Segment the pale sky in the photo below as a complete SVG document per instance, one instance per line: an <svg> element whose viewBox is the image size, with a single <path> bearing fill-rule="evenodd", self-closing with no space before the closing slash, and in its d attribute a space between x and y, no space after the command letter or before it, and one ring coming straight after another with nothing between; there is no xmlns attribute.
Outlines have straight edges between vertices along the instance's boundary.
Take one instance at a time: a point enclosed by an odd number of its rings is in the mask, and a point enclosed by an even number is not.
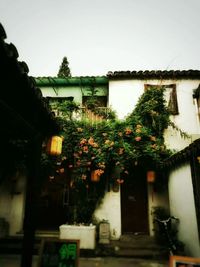
<svg viewBox="0 0 200 267"><path fill-rule="evenodd" d="M16 46L19 53L19 61L25 61L29 67L29 76L56 76L64 55L68 58L70 68L73 76L97 76L106 75L108 71L171 70L177 70L200 69L200 0L0 0L0 20L7 34L6 42L11 42Z"/></svg>

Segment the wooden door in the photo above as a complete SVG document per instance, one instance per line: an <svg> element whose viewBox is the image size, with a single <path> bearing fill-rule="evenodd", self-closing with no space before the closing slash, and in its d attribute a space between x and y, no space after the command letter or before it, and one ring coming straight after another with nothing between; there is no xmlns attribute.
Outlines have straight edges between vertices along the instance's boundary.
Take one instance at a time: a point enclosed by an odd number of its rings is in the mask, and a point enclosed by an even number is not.
<svg viewBox="0 0 200 267"><path fill-rule="evenodd" d="M60 225L66 223L68 218L67 219L68 213L68 207L65 202L64 200L65 192L66 192L64 184L62 181L56 182L58 181L51 180L53 181L48 181L44 184L43 189L40 200L39 199L37 214L38 212L37 225L37 229L40 230L58 230Z"/></svg>
<svg viewBox="0 0 200 267"><path fill-rule="evenodd" d="M148 207L147 193L146 172L138 168L133 170L133 171L122 185L121 188L121 202L122 230L122 234L130 233L147 234L148 232L148 210L147 205Z"/></svg>

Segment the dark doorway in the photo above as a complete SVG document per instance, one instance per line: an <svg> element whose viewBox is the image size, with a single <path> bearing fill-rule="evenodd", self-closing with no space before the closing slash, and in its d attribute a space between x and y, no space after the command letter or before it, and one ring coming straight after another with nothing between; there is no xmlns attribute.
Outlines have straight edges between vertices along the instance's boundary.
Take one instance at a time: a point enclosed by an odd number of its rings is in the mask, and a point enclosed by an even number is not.
<svg viewBox="0 0 200 267"><path fill-rule="evenodd" d="M64 182L65 182L63 178L59 177L55 178L51 180L47 180L44 184L41 191L41 194L38 205L38 212L37 229L40 230L58 230L60 225L61 225L67 222L68 212L67 193L67 189Z"/></svg>
<svg viewBox="0 0 200 267"><path fill-rule="evenodd" d="M122 229L122 234L129 234L127 233L133 234L137 233L138 234L148 234L148 208L147 191L146 172L140 167L138 167L133 169L129 176L121 186L121 207Z"/></svg>

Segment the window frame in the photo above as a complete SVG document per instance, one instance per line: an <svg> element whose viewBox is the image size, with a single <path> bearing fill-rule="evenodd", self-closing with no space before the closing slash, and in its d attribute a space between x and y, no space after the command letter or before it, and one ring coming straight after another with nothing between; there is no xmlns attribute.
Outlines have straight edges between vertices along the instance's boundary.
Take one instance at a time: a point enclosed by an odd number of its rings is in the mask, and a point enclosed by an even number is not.
<svg viewBox="0 0 200 267"><path fill-rule="evenodd" d="M167 102L167 106L172 116L173 115L177 115L179 114L178 105L177 97L176 84L159 85L155 84L144 84L144 89L145 91L151 88L164 88L164 89L169 91L169 101Z"/></svg>

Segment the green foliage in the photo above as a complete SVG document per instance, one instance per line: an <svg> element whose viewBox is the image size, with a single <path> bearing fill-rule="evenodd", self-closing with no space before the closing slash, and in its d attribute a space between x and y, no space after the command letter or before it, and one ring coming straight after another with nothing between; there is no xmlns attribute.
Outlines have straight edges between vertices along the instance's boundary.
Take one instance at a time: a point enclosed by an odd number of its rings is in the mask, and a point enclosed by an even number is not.
<svg viewBox="0 0 200 267"><path fill-rule="evenodd" d="M166 106L166 102L163 97L164 91L165 89L162 87L154 89L153 87L149 89L140 97L135 109L129 117L128 120L131 123L137 123L138 120L143 125L144 125L150 129L151 129L151 133L157 137L162 138L164 130L167 128L170 122L170 112Z"/></svg>
<svg viewBox="0 0 200 267"><path fill-rule="evenodd" d="M92 111L95 115L98 115L107 120L116 120L116 112L114 111L110 108L100 107L100 103L96 97L94 96L93 96L87 100L85 104L86 109L88 109Z"/></svg>
<svg viewBox="0 0 200 267"><path fill-rule="evenodd" d="M73 202L74 210L71 216L72 220L79 222L90 221L94 210L96 206L103 197L106 187L112 181L109 179L116 179L120 177L113 177L114 169L118 168L124 180L128 177L129 171L137 162L148 163L148 166L154 166L161 163L172 152L165 148L163 133L170 123L170 114L165 104L163 96L164 90L151 88L144 93L140 98L136 107L126 120L120 121L116 120L115 115L109 119L93 124L89 121L78 120L74 120L72 115L79 110L79 106L73 102L58 107L62 112L62 116L58 119L62 122L63 130L62 134L64 138L63 147L63 154L56 160L60 161L68 177L70 190L74 198ZM100 183L91 183L91 171L98 170L100 174ZM87 108L95 112L98 103L93 99L87 103ZM110 110L111 114L115 112Z"/></svg>
<svg viewBox="0 0 200 267"><path fill-rule="evenodd" d="M67 59L67 57L64 57L58 72L57 77L62 78L71 77L71 72L69 67L69 63Z"/></svg>

